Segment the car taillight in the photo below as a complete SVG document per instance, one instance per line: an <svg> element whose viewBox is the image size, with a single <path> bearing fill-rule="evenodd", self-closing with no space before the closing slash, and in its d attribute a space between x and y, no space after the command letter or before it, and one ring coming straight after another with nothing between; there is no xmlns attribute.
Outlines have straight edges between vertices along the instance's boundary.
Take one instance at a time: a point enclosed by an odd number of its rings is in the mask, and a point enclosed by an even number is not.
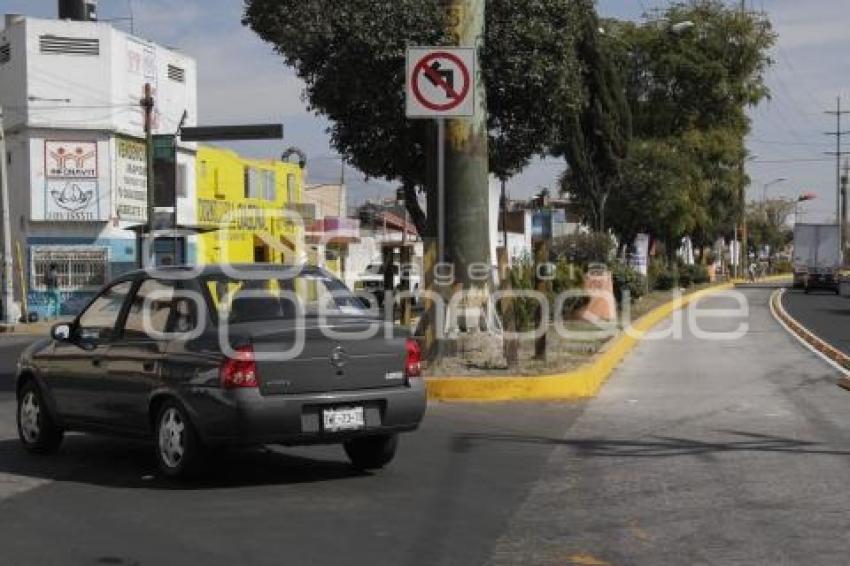
<svg viewBox="0 0 850 566"><path fill-rule="evenodd" d="M416 378L421 377L421 366L422 356L420 346L416 340L408 338L406 342L405 378Z"/></svg>
<svg viewBox="0 0 850 566"><path fill-rule="evenodd" d="M245 388L254 388L258 387L257 374L257 369L253 347L249 345L237 348L235 357L226 359L223 363L220 369L220 376L222 387L226 389Z"/></svg>

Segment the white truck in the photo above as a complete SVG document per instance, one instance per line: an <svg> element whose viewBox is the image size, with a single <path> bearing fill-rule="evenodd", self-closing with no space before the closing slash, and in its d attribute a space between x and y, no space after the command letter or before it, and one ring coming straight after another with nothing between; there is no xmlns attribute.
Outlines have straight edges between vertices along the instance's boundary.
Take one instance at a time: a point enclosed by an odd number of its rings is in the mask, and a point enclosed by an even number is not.
<svg viewBox="0 0 850 566"><path fill-rule="evenodd" d="M378 306L383 306L385 288L384 281L385 268L383 263L378 259L370 263L362 273L357 276L354 287L356 291L361 291L375 296ZM418 303L421 280L419 267L414 263L402 266L394 261L392 268L393 289L397 291L408 290L414 294L413 299L414 304Z"/></svg>
<svg viewBox="0 0 850 566"><path fill-rule="evenodd" d="M840 247L840 227L836 224L807 224L797 223L794 229L794 251L793 256L794 288L803 288L807 294L812 289L826 289L839 293L839 275L842 262Z"/></svg>

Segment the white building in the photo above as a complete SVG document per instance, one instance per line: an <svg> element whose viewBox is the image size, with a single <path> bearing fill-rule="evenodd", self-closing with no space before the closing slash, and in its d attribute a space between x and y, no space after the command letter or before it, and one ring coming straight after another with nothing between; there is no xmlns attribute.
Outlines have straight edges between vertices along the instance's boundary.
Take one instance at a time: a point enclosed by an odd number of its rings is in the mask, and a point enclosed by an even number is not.
<svg viewBox="0 0 850 566"><path fill-rule="evenodd" d="M23 281L30 311L44 311L44 273L51 262L58 265L64 313L76 312L89 295L106 281L136 265L138 252L134 233L127 228L147 221L146 168L142 110L140 104L146 82L152 86L155 103L153 134L174 134L185 111L187 127L197 123L196 61L192 58L115 29L109 24L89 21L53 20L5 15L5 28L0 31L0 104L7 141L7 155L13 249L21 248L15 259L16 298L20 300ZM194 144L181 144L177 152L177 222L187 224L195 217Z"/></svg>

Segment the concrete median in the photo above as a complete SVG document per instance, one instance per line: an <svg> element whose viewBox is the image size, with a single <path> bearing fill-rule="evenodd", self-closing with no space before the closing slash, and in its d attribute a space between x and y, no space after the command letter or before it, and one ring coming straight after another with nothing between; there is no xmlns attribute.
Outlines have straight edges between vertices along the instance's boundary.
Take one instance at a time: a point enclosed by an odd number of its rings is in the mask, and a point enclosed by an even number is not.
<svg viewBox="0 0 850 566"><path fill-rule="evenodd" d="M446 401L496 402L515 401L575 400L593 397L618 365L636 345L642 336L674 312L704 297L735 288L733 283L725 283L679 297L656 308L634 322L632 333L622 332L608 344L596 358L574 370L552 375L530 376L435 377L426 379L429 399Z"/></svg>

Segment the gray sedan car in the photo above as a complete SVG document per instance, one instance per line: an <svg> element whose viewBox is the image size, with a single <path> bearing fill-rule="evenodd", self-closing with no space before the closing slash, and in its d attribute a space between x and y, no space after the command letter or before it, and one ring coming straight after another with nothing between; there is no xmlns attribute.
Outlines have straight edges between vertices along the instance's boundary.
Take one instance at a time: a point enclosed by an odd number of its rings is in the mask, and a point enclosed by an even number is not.
<svg viewBox="0 0 850 566"><path fill-rule="evenodd" d="M353 464L362 469L381 468L394 457L399 433L417 429L426 409L426 393L420 370L420 350L415 340L375 315L334 276L318 268L259 264L239 266L174 267L129 273L108 284L72 322L54 325L50 337L33 345L20 357L17 384L19 437L25 448L38 454L57 451L65 431L72 430L153 438L158 466L169 477L198 472L206 447L235 445L341 443Z"/></svg>

